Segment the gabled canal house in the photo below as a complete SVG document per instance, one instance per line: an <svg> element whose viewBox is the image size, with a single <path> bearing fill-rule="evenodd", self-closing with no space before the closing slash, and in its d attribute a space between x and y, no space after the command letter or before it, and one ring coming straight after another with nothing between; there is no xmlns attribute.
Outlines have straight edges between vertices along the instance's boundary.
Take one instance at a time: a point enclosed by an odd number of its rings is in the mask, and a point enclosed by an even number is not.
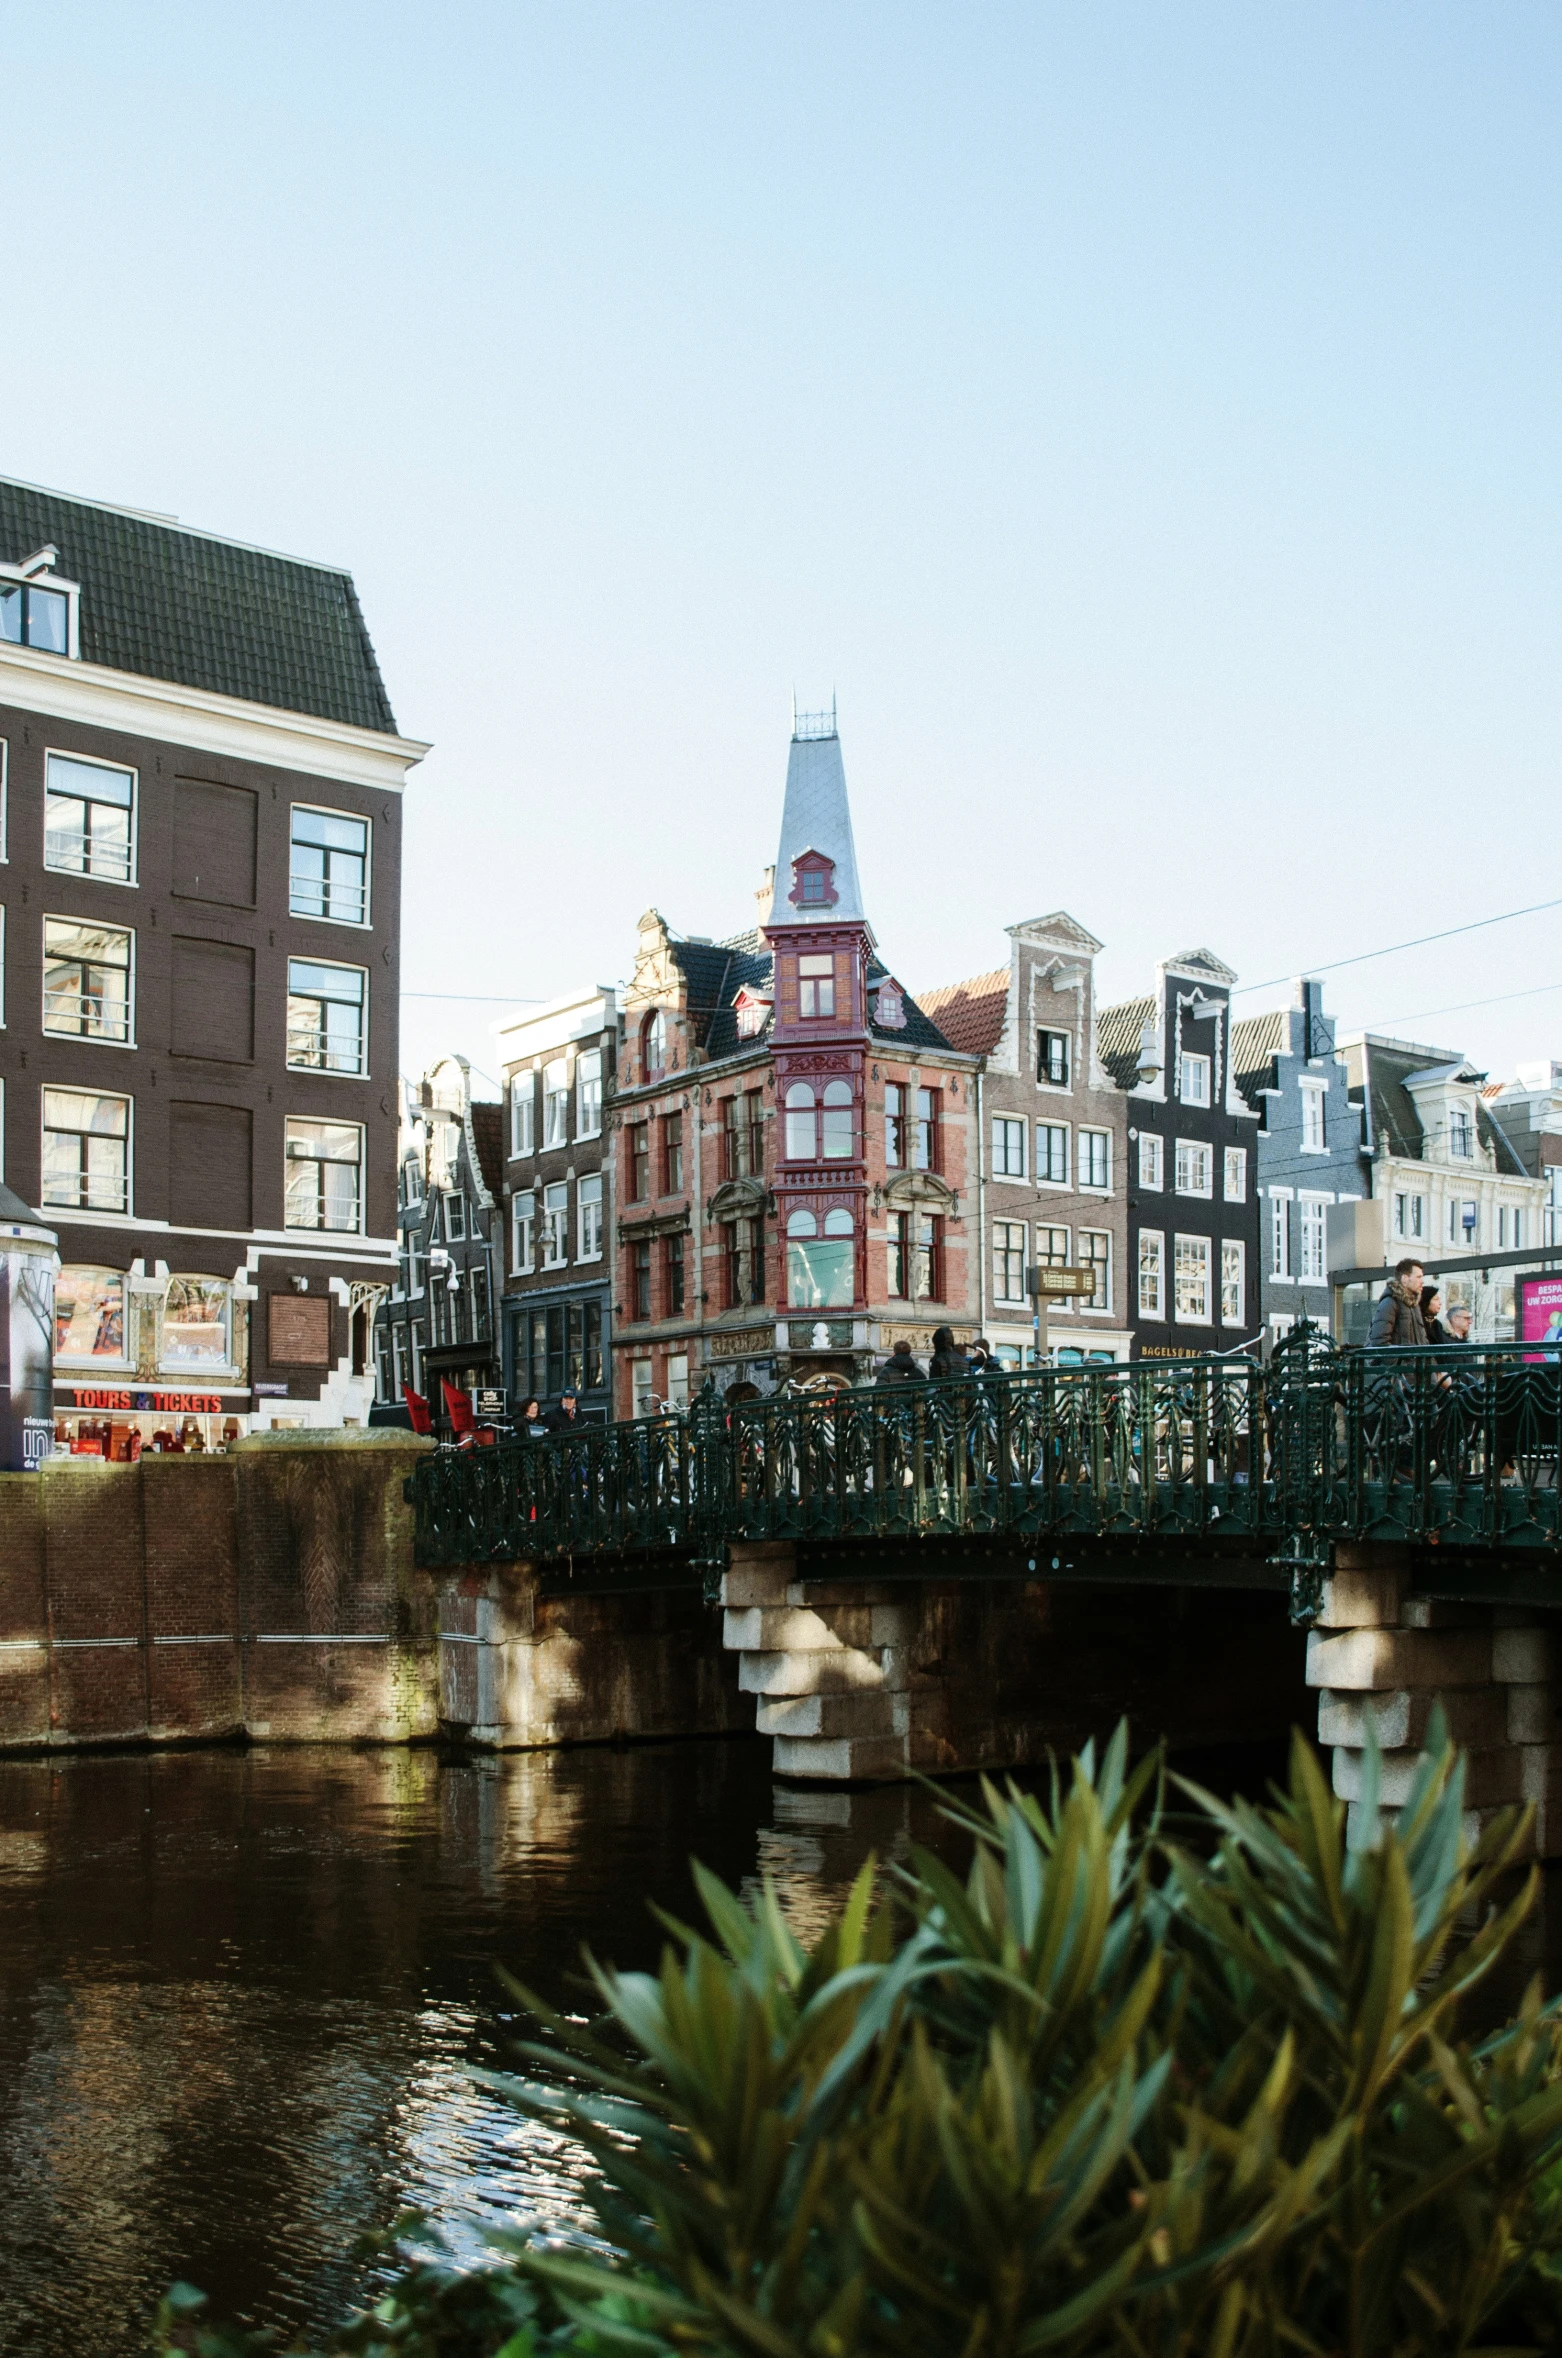
<svg viewBox="0 0 1562 2358"><path fill-rule="evenodd" d="M833 714L795 721L777 861L763 893L761 925L726 942L678 937L654 909L642 918L611 1129L615 1166L615 1403L620 1416L687 1401L710 1375L722 1392L767 1393L789 1379L863 1382L901 1335L925 1363L935 1328L947 1322L963 1340L977 1332L974 1083L979 1059L956 1050L879 960L860 889L839 739Z"/></svg>
<svg viewBox="0 0 1562 2358"><path fill-rule="evenodd" d="M1210 950L1198 949L1160 963L1154 993L1101 1011L1097 1024L1101 1061L1125 1093L1129 1249L1135 1278L1131 1305L1135 1357L1172 1357L1257 1346L1260 1332L1256 1148L1258 1117L1239 1086L1232 1049L1230 995L1236 976Z"/></svg>
<svg viewBox="0 0 1562 2358"><path fill-rule="evenodd" d="M1123 1096L1097 1054L1093 962L1102 945L1064 911L1010 927L1010 963L988 974L922 994L923 1007L954 1045L983 1057L979 1082L980 1324L1002 1364L1015 1369L1034 1363L1034 1326L1025 1275L1028 1266L1080 1266L1093 1274L1094 1290L1086 1296L1052 1299L1048 1309L1048 1356L1057 1364L1128 1359L1130 1346L1125 1182L1126 1121Z"/></svg>
<svg viewBox="0 0 1562 2358"><path fill-rule="evenodd" d="M406 1426L405 1386L426 1397L441 1431L450 1429L443 1383L465 1394L501 1383L496 1303L503 1280L501 1107L472 1096L470 1066L463 1056L444 1057L418 1082L404 1081L398 1193L400 1249L397 1283L378 1311L375 1333L376 1398L371 1423Z"/></svg>
<svg viewBox="0 0 1562 2358"><path fill-rule="evenodd" d="M0 480L0 894L6 987L0 1019L2 1177L59 1235L54 1402L60 1441L87 1442L80 1415L212 1445L233 1429L365 1422L371 1406L373 1309L395 1278L401 792L426 747L399 735L350 575L181 526L177 520Z"/></svg>

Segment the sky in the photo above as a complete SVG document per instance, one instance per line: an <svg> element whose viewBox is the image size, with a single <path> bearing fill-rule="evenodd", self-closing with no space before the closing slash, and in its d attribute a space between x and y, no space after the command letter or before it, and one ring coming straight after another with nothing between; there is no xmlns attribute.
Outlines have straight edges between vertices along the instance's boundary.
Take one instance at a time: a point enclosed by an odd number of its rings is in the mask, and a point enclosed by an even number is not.
<svg viewBox="0 0 1562 2358"><path fill-rule="evenodd" d="M452 1046L494 1074L493 1021L514 1006L629 974L640 912L716 938L745 927L776 842L792 709L837 703L865 895L886 964L913 990L1002 963L1005 925L1064 908L1101 938L1104 998L1147 989L1156 959L1207 944L1252 985L1242 1013L1284 1001L1287 976L1562 895L1558 634L1562 14L1554 6L1089 0L1068 4L450 4L31 7L0 0L0 60L13 136L0 470L352 569L402 730L434 745L407 788L402 1066L417 1071ZM1562 1051L1562 906L1328 977L1338 1018L1465 1052L1496 1074Z"/></svg>

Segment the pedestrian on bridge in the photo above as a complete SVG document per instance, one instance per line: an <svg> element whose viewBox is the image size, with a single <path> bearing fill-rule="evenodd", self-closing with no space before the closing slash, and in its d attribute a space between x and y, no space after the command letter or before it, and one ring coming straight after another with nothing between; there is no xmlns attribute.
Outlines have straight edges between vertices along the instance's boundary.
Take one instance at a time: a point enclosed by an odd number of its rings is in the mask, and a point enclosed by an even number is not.
<svg viewBox="0 0 1562 2358"><path fill-rule="evenodd" d="M577 1413L577 1395L572 1387L567 1386L562 1393L559 1404L548 1412L544 1420L545 1431L550 1435L567 1434L580 1429Z"/></svg>
<svg viewBox="0 0 1562 2358"><path fill-rule="evenodd" d="M1397 1346L1410 1347L1424 1346L1429 1341L1421 1305L1425 1278L1423 1265L1412 1257L1399 1261L1374 1311L1368 1338L1369 1347Z"/></svg>
<svg viewBox="0 0 1562 2358"><path fill-rule="evenodd" d="M893 1347L891 1355L878 1369L876 1379L878 1385L891 1386L925 1380L923 1369L913 1356L910 1342L902 1337Z"/></svg>
<svg viewBox="0 0 1562 2358"><path fill-rule="evenodd" d="M952 1328L944 1324L933 1332L933 1350L929 1365L929 1381L947 1381L962 1378L969 1372L966 1352L956 1344Z"/></svg>

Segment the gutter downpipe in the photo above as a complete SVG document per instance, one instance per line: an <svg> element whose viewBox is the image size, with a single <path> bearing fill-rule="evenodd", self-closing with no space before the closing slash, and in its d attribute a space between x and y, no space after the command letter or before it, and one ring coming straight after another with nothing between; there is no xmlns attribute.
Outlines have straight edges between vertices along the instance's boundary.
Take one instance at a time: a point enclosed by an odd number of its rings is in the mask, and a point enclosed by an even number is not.
<svg viewBox="0 0 1562 2358"><path fill-rule="evenodd" d="M977 1240L979 1292L978 1334L985 1336L987 1321L987 1265L985 1249L985 1189L986 1183L984 1141L983 1086L984 1073L979 1066L975 1076L975 1101L977 1136Z"/></svg>

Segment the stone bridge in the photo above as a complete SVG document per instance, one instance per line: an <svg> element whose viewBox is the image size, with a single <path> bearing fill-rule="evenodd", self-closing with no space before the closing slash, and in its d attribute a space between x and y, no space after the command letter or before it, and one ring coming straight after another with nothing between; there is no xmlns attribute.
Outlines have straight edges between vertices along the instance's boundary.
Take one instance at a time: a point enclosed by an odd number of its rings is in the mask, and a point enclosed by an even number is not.
<svg viewBox="0 0 1562 2358"><path fill-rule="evenodd" d="M1533 1799L1542 1851L1562 1854L1562 1734L1552 1670L1552 1614L1562 1602L1558 1485L1562 1392L1558 1363L1516 1346L1382 1353L1336 1351L1303 1330L1268 1366L1217 1357L757 1401L728 1410L709 1391L689 1414L421 1459L409 1483L419 1564L442 1575L442 1716L484 1742L529 1741L521 1660L538 1597L584 1601L687 1589L723 1606L723 1635L782 1774L838 1781L1018 1761L1129 1709L1140 1726L1186 1743L1273 1734L1299 1715L1303 1684L1319 1691L1318 1736L1333 1749L1335 1790L1354 1800L1369 1723L1385 1751L1385 1799L1403 1786L1434 1700L1469 1751L1471 1808Z"/></svg>

